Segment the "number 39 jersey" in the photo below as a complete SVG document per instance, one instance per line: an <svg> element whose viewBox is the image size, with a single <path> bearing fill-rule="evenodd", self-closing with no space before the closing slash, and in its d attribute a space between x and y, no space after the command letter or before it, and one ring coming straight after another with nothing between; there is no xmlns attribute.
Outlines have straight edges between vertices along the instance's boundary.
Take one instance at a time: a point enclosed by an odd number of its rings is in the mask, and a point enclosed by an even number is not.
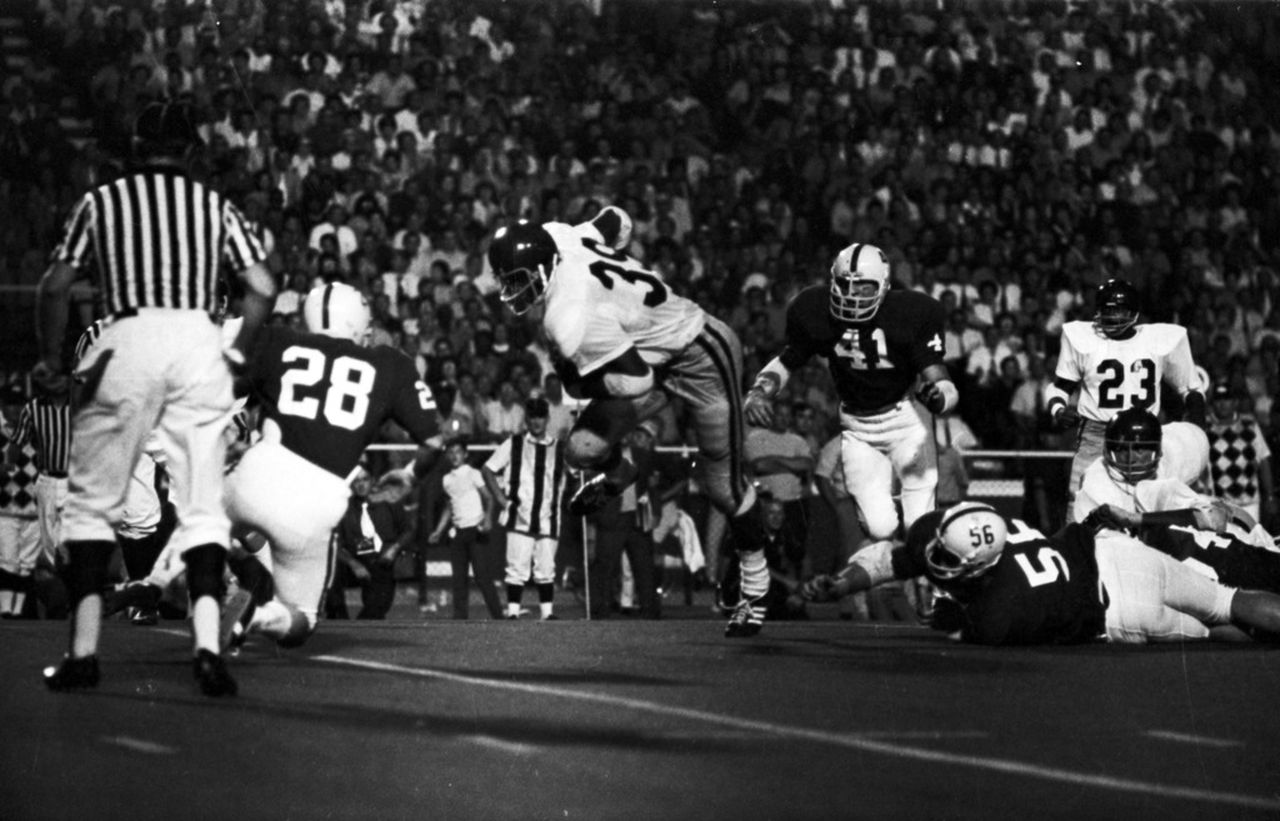
<svg viewBox="0 0 1280 821"><path fill-rule="evenodd" d="M705 326L706 314L697 304L672 292L659 276L622 251L610 248L590 223L576 226L552 222L543 226L555 241L560 258L545 292L544 328L557 353L574 366L580 376L588 375L634 346L642 358L651 366L662 365L689 345Z"/></svg>
<svg viewBox="0 0 1280 821"><path fill-rule="evenodd" d="M1074 321L1064 324L1059 361L1055 377L1081 383L1078 411L1085 419L1106 423L1121 410L1139 406L1159 415L1162 382L1170 385L1181 393L1203 389L1192 358L1186 330L1180 326L1166 323L1137 324L1133 337L1117 340L1099 335L1089 321Z"/></svg>
<svg viewBox="0 0 1280 821"><path fill-rule="evenodd" d="M252 390L262 399L264 418L274 421L281 430L283 447L328 471L344 478L355 468L364 450L387 419L395 420L420 443L437 433L438 420L433 396L406 354L386 346L364 348L350 341L273 326L262 331L249 365Z"/></svg>
<svg viewBox="0 0 1280 821"><path fill-rule="evenodd" d="M982 576L960 583L932 578L932 582L955 598L965 613L961 636L967 642L987 645L1068 644L1095 641L1104 633L1106 607L1101 599L1098 570L1092 533L1081 525L1071 524L1051 538L1017 520L1009 520L1009 537L998 562ZM922 517L911 527L906 545L891 553L895 578L929 575L924 556L925 547L935 537L940 513L935 512Z"/></svg>
<svg viewBox="0 0 1280 821"><path fill-rule="evenodd" d="M785 346L781 354L781 363L791 371L799 369L814 355L825 357L844 410L855 414L870 411L901 400L913 386L921 371L933 364L942 365L944 308L936 299L916 291L890 290L872 319L858 323L843 323L832 317L829 308L829 288L824 285L814 285L800 292L787 308Z"/></svg>

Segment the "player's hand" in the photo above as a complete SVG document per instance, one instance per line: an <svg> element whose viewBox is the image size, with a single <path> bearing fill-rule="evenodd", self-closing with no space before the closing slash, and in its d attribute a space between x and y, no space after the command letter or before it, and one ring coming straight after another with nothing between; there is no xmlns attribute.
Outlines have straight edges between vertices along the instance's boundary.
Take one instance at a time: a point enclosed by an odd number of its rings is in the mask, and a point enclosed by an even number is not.
<svg viewBox="0 0 1280 821"><path fill-rule="evenodd" d="M1124 510L1111 504L1105 504L1096 508L1087 515L1083 522L1085 526L1096 532L1103 529L1124 530L1136 528L1141 525L1141 514Z"/></svg>
<svg viewBox="0 0 1280 821"><path fill-rule="evenodd" d="M765 396L762 391L753 388L746 393L743 411L745 420L749 425L757 427L771 427L773 422L772 400Z"/></svg>
<svg viewBox="0 0 1280 821"><path fill-rule="evenodd" d="M917 394L917 398L932 414L940 414L944 412L946 408L946 397L937 383L930 382L923 385Z"/></svg>
<svg viewBox="0 0 1280 821"><path fill-rule="evenodd" d="M800 595L807 601L814 602L827 602L841 597L843 593L838 577L825 574L812 577L801 586Z"/></svg>
<svg viewBox="0 0 1280 821"><path fill-rule="evenodd" d="M1067 429L1075 427L1079 424L1081 417L1077 409L1071 405L1064 405L1054 414L1052 422L1061 429Z"/></svg>
<svg viewBox="0 0 1280 821"><path fill-rule="evenodd" d="M242 377L246 371L247 363L245 355L242 351L233 345L230 345L222 349L222 357L228 368L234 377Z"/></svg>
<svg viewBox="0 0 1280 821"><path fill-rule="evenodd" d="M1228 504L1220 500L1213 500L1209 505L1195 509L1194 516L1197 528L1219 532L1224 531L1233 517L1233 511Z"/></svg>
<svg viewBox="0 0 1280 821"><path fill-rule="evenodd" d="M47 360L42 359L30 370L30 377L32 382L44 390L51 393L63 393L67 388L69 383L68 376L60 370L56 363L52 363Z"/></svg>

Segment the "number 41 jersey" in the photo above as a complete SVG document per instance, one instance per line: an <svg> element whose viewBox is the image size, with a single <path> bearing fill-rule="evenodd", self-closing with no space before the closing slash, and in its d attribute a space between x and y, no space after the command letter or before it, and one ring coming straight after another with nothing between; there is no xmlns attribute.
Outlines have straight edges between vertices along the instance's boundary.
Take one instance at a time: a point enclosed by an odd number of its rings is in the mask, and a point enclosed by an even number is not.
<svg viewBox="0 0 1280 821"><path fill-rule="evenodd" d="M1161 383L1167 383L1182 393L1191 390L1204 390L1193 362L1186 330L1181 326L1165 323L1138 324L1133 335L1126 339L1111 339L1100 335L1089 321L1071 321L1063 326L1061 350L1055 377L1081 383L1078 411L1086 419L1106 423L1117 413L1135 406L1145 408L1158 416L1160 410Z"/></svg>
<svg viewBox="0 0 1280 821"><path fill-rule="evenodd" d="M281 430L283 447L328 471L344 478L356 467L363 452L387 418L396 421L420 443L437 433L438 419L432 394L405 353L386 346L366 348L347 340L271 326L263 329L250 362L250 379L253 392L262 399L264 419L273 420Z"/></svg>
<svg viewBox="0 0 1280 821"><path fill-rule="evenodd" d="M913 386L921 372L931 364L942 365L944 310L942 304L925 293L891 289L871 320L857 323L843 323L831 316L829 286L816 285L799 292L788 307L786 317L785 346L781 354L781 363L792 372L802 367L815 355L825 357L844 410L856 414L869 412L901 400Z"/></svg>

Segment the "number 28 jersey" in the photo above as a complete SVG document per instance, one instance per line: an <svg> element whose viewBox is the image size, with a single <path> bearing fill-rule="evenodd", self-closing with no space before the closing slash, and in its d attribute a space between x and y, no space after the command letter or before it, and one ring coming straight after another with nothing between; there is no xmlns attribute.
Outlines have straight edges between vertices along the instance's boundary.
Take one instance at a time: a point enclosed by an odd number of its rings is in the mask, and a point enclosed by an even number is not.
<svg viewBox="0 0 1280 821"><path fill-rule="evenodd" d="M591 223L574 226L554 222L543 225L554 241L561 258L546 288L543 326L557 353L571 364L581 376L589 375L633 346L649 366L662 365L690 345L705 325L706 314L695 302L674 293L661 278L626 253L609 248Z"/></svg>
<svg viewBox="0 0 1280 821"><path fill-rule="evenodd" d="M251 390L262 400L264 418L274 421L281 430L283 447L328 471L344 478L355 468L365 448L371 443L383 423L391 418L421 443L438 432L438 419L432 394L405 353L386 346L367 348L350 341L273 326L262 330L250 363Z"/></svg>
<svg viewBox="0 0 1280 821"><path fill-rule="evenodd" d="M1203 390L1193 362L1186 330L1181 326L1165 323L1137 324L1133 337L1117 340L1101 336L1089 321L1072 321L1064 325L1056 377L1081 383L1078 411L1083 418L1106 423L1117 413L1132 407L1142 407L1158 415L1160 410L1161 382L1168 383L1182 393L1192 390Z"/></svg>
<svg viewBox="0 0 1280 821"><path fill-rule="evenodd" d="M942 363L943 344L942 337L945 309L936 299L917 291L890 290L874 316L865 322L846 323L836 320L829 311L829 286L816 285L799 292L788 307L786 317L785 346L781 354L781 363L791 371L799 369L814 355L825 357L844 410L855 414L880 408L901 400L913 386L921 372L928 366Z"/></svg>
<svg viewBox="0 0 1280 821"><path fill-rule="evenodd" d="M982 576L959 584L930 577L939 588L954 596L965 614L961 635L964 641L986 645L1074 644L1095 641L1104 633L1106 607L1101 598L1094 540L1090 530L1073 523L1051 538L1017 520L1009 520L1009 538L998 562ZM929 575L924 549L935 536L941 515L940 511L923 516L912 526L905 546L895 549L891 556L895 578Z"/></svg>

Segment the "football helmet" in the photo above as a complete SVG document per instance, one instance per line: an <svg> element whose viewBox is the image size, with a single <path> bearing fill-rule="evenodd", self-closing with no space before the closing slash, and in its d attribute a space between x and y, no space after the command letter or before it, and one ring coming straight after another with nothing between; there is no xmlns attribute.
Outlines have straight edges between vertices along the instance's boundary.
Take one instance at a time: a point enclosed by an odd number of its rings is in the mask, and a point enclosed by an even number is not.
<svg viewBox="0 0 1280 821"><path fill-rule="evenodd" d="M875 315L890 287L890 268L887 258L881 249L873 245L862 243L855 243L839 251L831 268L830 311L836 319L847 322L860 322L868 320Z"/></svg>
<svg viewBox="0 0 1280 821"><path fill-rule="evenodd" d="M1107 425L1104 436L1104 463L1109 474L1115 481L1131 484L1153 477L1158 470L1162 449L1163 431L1158 418L1148 410L1135 407L1118 413Z"/></svg>
<svg viewBox="0 0 1280 821"><path fill-rule="evenodd" d="M942 515L935 538L927 546L925 552L926 565L938 580L959 580L976 577L984 573L999 560L1008 537L1008 525L1004 517L988 504L973 501L960 503L950 508Z"/></svg>
<svg viewBox="0 0 1280 821"><path fill-rule="evenodd" d="M303 308L304 323L308 331L336 338L347 339L361 345L367 344L371 331L371 315L367 300L361 292L349 285L342 283L330 283L317 286L310 291L304 301Z"/></svg>
<svg viewBox="0 0 1280 821"><path fill-rule="evenodd" d="M1095 301L1095 314L1093 320L1095 331L1106 338L1119 338L1127 335L1137 322L1139 311L1139 296L1136 288L1125 280L1113 278L1108 280L1098 288Z"/></svg>
<svg viewBox="0 0 1280 821"><path fill-rule="evenodd" d="M489 263L500 284L500 299L517 315L524 314L542 300L552 272L559 259L559 252L553 239L547 231L539 225L528 221L522 221L500 228L493 238L488 251Z"/></svg>

